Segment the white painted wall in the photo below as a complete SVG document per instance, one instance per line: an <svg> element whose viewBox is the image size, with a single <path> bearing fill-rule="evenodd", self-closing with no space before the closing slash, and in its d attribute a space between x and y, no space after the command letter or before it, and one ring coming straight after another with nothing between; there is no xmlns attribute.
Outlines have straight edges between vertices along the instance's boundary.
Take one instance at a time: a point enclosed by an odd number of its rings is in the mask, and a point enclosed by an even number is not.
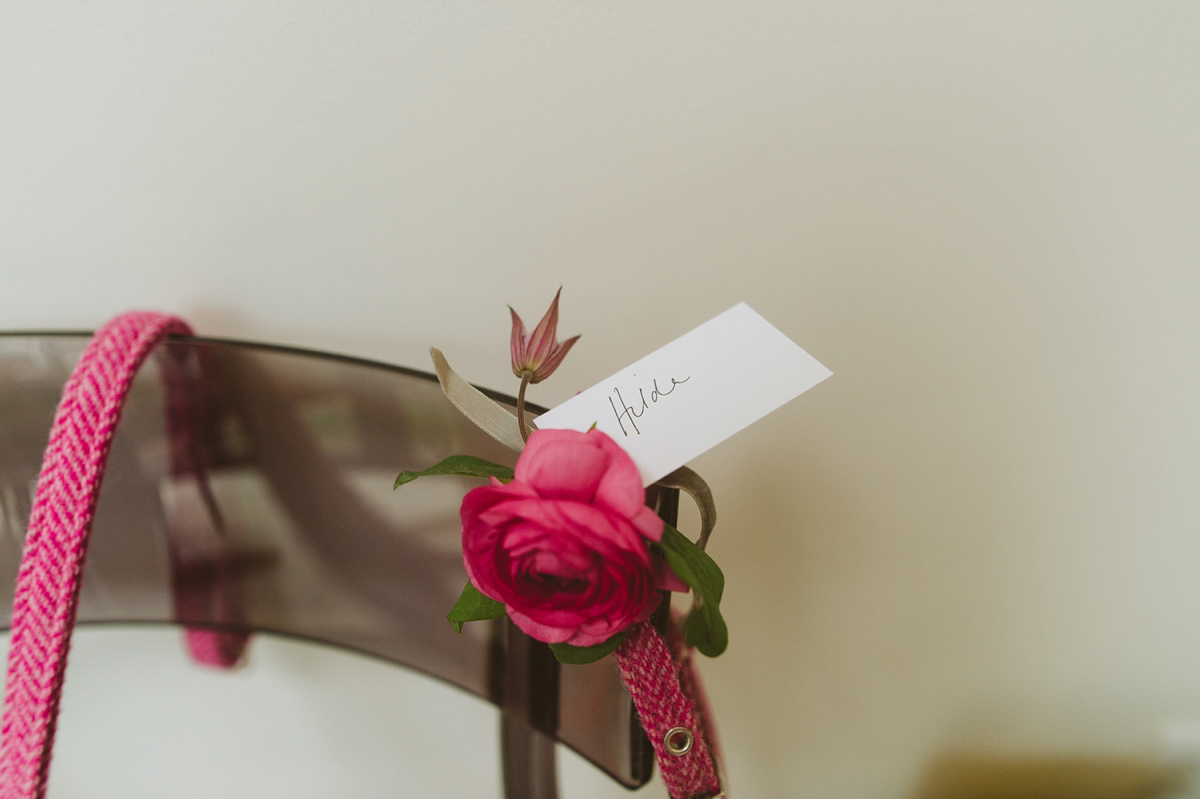
<svg viewBox="0 0 1200 799"><path fill-rule="evenodd" d="M509 391L506 302L533 318L563 284L563 332L585 335L560 372L531 397L551 405L743 299L836 371L833 379L694 463L714 486L722 517L712 548L727 573L731 651L706 667L737 797L910 798L945 753L1178 757L1196 754L1200 696L1200 6L1189 3L803 3L485 4L425 2L5 2L0 14L0 327L90 327L131 306L182 312L204 333L312 346L424 367L427 346L439 344L471 380ZM393 670L287 644L261 642L250 669L233 677L193 672L169 634L83 634L72 662L53 797L487 796L494 790L492 712ZM580 764L568 764L565 797L625 795Z"/></svg>

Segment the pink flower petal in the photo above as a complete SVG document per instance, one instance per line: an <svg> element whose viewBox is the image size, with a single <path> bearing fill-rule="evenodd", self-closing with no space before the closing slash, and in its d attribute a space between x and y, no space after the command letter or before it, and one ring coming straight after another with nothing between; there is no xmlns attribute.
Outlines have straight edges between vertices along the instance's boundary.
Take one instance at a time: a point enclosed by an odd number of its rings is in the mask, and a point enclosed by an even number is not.
<svg viewBox="0 0 1200 799"><path fill-rule="evenodd" d="M512 366L515 375L521 378L526 367L526 336L524 324L516 311L509 306L512 319L512 329L510 341L510 347Z"/></svg>
<svg viewBox="0 0 1200 799"><path fill-rule="evenodd" d="M520 473L516 480L530 483L541 497L571 499L590 504L610 465L608 454L593 446L581 445L579 438L584 435L575 431L557 430L537 430L531 436L517 466Z"/></svg>
<svg viewBox="0 0 1200 799"><path fill-rule="evenodd" d="M634 528L643 536L651 541L660 542L665 524L663 520L648 507L643 506L630 521Z"/></svg>
<svg viewBox="0 0 1200 799"><path fill-rule="evenodd" d="M609 456L609 467L595 490L596 504L604 506L627 518L632 518L640 509L645 507L645 493L637 467L630 456L608 436L599 430L593 430L586 434L591 441Z"/></svg>
<svg viewBox="0 0 1200 799"><path fill-rule="evenodd" d="M526 345L526 358L530 364L541 365L550 355L554 349L558 319L558 307L561 291L560 287L550 307L529 336Z"/></svg>
<svg viewBox="0 0 1200 799"><path fill-rule="evenodd" d="M581 632L577 632L569 639L564 642L570 645L580 647L585 647L594 646L605 642L620 630L615 631L611 631L606 634L589 634Z"/></svg>
<svg viewBox="0 0 1200 799"><path fill-rule="evenodd" d="M544 362L540 364L530 382L536 384L548 377L555 371L581 336L577 335L557 345Z"/></svg>
<svg viewBox="0 0 1200 799"><path fill-rule="evenodd" d="M579 535L586 541L588 546L603 552L614 549L634 554L648 562L648 556L644 541L631 524L623 519L605 513L597 508L579 503L563 502L556 506L559 515Z"/></svg>
<svg viewBox="0 0 1200 799"><path fill-rule="evenodd" d="M534 639L548 643L563 643L574 634L574 628L561 628L538 622L510 606L507 606L509 616L517 627Z"/></svg>

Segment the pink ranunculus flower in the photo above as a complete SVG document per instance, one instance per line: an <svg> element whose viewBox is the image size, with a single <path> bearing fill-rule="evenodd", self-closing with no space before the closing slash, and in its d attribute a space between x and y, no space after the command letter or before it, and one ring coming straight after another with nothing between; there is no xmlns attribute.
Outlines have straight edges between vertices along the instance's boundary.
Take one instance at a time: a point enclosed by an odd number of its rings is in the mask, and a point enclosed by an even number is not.
<svg viewBox="0 0 1200 799"><path fill-rule="evenodd" d="M534 639L583 647L597 644L649 616L660 602L655 583L663 583L664 564L654 564L646 542L661 540L664 523L644 503L644 492L637 468L627 453L601 431L535 430L515 465L515 480L505 485L496 479L467 493L461 506L464 563L471 582L485 595L503 603L515 624Z"/></svg>

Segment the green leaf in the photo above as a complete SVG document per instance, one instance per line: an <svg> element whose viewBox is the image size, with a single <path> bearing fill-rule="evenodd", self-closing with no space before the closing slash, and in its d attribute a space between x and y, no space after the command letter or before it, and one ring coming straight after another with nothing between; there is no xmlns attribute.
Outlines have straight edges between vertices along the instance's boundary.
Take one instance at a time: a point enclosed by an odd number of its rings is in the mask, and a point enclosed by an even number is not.
<svg viewBox="0 0 1200 799"><path fill-rule="evenodd" d="M613 652L625 638L627 631L621 631L600 644L586 647L578 647L562 643L548 645L556 657L562 663L572 665L579 665L594 662Z"/></svg>
<svg viewBox="0 0 1200 799"><path fill-rule="evenodd" d="M463 590L458 600L446 617L457 633L461 633L464 622L471 621L494 619L505 615L506 611L504 604L481 593L473 584L468 581Z"/></svg>
<svg viewBox="0 0 1200 799"><path fill-rule="evenodd" d="M513 468L468 455L454 455L446 458L437 464L423 471L402 471L395 481L393 488L397 488L420 477L438 475L453 475L482 478L494 476L505 481L513 480Z"/></svg>
<svg viewBox="0 0 1200 799"><path fill-rule="evenodd" d="M708 555L684 535L669 525L665 525L661 543L667 562L675 572L695 593L695 603L685 624L685 635L687 643L709 657L715 657L723 653L729 643L727 627L719 609L724 586L724 576L720 569Z"/></svg>
<svg viewBox="0 0 1200 799"><path fill-rule="evenodd" d="M728 629L718 606L700 600L694 607L685 624L685 638L689 646L693 646L706 656L716 657L723 653L728 645Z"/></svg>

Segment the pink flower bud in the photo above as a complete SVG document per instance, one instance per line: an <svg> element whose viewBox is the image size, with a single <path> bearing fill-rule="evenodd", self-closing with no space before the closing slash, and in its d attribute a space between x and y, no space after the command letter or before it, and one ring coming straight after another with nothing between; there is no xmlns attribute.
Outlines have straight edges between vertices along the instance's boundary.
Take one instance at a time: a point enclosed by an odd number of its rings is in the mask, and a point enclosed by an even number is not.
<svg viewBox="0 0 1200 799"><path fill-rule="evenodd" d="M512 318L511 351L513 373L518 377L529 376L529 382L535 384L550 376L558 367L579 336L560 343L556 339L560 288L548 310L531 334L526 334L524 325L518 314L509 306Z"/></svg>

